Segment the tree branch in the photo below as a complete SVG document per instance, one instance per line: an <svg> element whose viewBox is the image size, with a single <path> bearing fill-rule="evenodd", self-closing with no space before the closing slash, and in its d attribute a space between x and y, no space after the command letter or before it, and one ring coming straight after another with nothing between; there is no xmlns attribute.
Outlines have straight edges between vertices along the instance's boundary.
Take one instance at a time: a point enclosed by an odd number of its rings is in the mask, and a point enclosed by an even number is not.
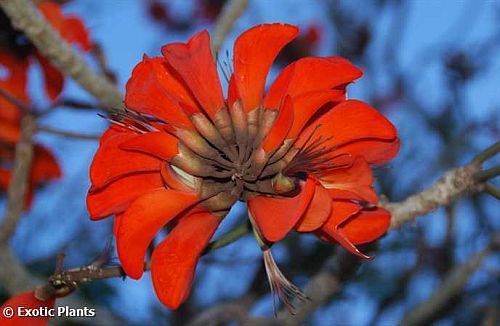
<svg viewBox="0 0 500 326"><path fill-rule="evenodd" d="M24 32L30 40L45 57L53 64L66 75L70 76L82 87L97 98L110 113L123 109L122 95L109 80L97 74L74 50L46 20L39 12L30 0L0 0L0 6L10 19L14 27Z"/></svg>
<svg viewBox="0 0 500 326"><path fill-rule="evenodd" d="M433 295L428 299L419 304L413 309L406 314L400 324L405 325L422 325L438 311L445 306L447 302L462 291L471 275L480 267L485 258L491 254L495 247L498 247L498 244L492 243L492 244L472 256L464 263L456 267L450 271L439 288L437 288Z"/></svg>
<svg viewBox="0 0 500 326"><path fill-rule="evenodd" d="M446 206L459 198L471 193L475 193L484 189L484 184L475 180L475 174L480 170L480 166L473 164L450 170L440 179L427 189L421 192L411 196L401 202L393 203L385 203L381 202L380 205L390 211L392 217L390 230L398 228L419 216L430 212L441 206Z"/></svg>
<svg viewBox="0 0 500 326"><path fill-rule="evenodd" d="M219 52L226 37L232 28L236 20L242 15L248 4L248 0L230 0L224 6L221 13L217 19L215 24L212 42L212 51L215 55Z"/></svg>
<svg viewBox="0 0 500 326"><path fill-rule="evenodd" d="M25 200L29 185L29 179L34 153L34 151L32 139L36 129L36 122L32 115L27 114L23 118L21 124L21 134L20 139L15 148L15 162L7 193L7 207L0 228L0 243L6 243L15 231L19 219L25 207Z"/></svg>

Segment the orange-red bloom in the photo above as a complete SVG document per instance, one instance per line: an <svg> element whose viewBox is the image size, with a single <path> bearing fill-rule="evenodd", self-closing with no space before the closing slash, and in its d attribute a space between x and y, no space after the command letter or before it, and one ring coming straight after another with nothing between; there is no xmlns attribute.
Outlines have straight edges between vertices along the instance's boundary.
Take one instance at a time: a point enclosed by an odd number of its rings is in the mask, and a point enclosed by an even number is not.
<svg viewBox="0 0 500 326"><path fill-rule="evenodd" d="M27 90L28 68L33 61L38 61L43 72L46 92L50 100L55 100L62 91L65 76L58 70L30 44L26 43L25 36L8 26L2 33L2 37L7 40L0 48L0 68L2 69L0 77L0 89L29 107L30 101ZM0 190L6 190L10 182L12 165L14 160L14 147L20 136L20 123L22 116L21 109L4 97L0 95ZM70 15L64 15L59 5L53 2L46 1L38 4L38 8L48 21L61 35L68 42L76 44L84 51L89 51L92 45L85 27L80 18ZM30 179L29 190L27 194L27 205L31 202L33 190L47 181L61 177L61 171L52 153L41 145L35 143L35 154Z"/></svg>
<svg viewBox="0 0 500 326"><path fill-rule="evenodd" d="M395 156L399 148L397 133L392 124L374 109L360 101L346 99L346 86L361 76L361 71L345 59L337 57L306 57L287 66L265 93L266 78L273 62L280 50L298 35L298 27L282 24L267 24L252 28L241 35L234 45L234 72L230 75L227 100L223 94L214 59L210 51L210 37L206 31L197 34L186 43L168 44L162 48L162 57L145 57L135 68L127 84L125 103L128 109L124 114L112 118L114 124L103 136L90 170L91 186L87 200L90 217L95 220L115 214L115 230L119 258L126 273L134 279L142 276L147 249L157 234L168 225L172 230L154 249L151 260L152 278L157 295L165 305L175 309L185 300L189 293L197 261L221 220L237 200L246 201L256 236L261 247L272 288L287 305L290 295L303 296L278 270L269 249L272 244L283 239L290 231L313 232L324 240L338 243L355 254L365 257L355 246L378 239L388 229L390 214L376 205L377 201L370 165L383 163Z"/></svg>
<svg viewBox="0 0 500 326"><path fill-rule="evenodd" d="M34 292L25 292L15 296L6 301L0 308L0 324L3 326L43 326L47 325L49 318L47 314L48 309L54 309L55 297L44 301L39 300L35 297ZM31 316L26 316L28 309L34 309L41 312L33 313ZM21 308L21 317L18 313Z"/></svg>

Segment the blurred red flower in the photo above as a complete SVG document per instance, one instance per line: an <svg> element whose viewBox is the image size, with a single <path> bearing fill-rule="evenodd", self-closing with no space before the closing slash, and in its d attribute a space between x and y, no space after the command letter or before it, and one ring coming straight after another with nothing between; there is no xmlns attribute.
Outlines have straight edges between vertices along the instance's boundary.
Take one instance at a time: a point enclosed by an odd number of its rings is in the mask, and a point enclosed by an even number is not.
<svg viewBox="0 0 500 326"><path fill-rule="evenodd" d="M49 316L18 316L18 308L22 308L25 314L25 309L39 309L43 311L54 308L55 302L55 297L44 301L39 300L35 297L34 292L25 292L15 296L6 301L0 308L0 319L0 324L3 326L46 326L49 319ZM10 318L6 316L12 312L12 314Z"/></svg>
<svg viewBox="0 0 500 326"><path fill-rule="evenodd" d="M171 227L170 233L154 249L151 259L151 270L154 287L160 300L171 308L177 308L189 294L197 262L222 219L237 200L246 201L254 232L261 247L272 288L289 308L289 296L303 297L300 291L283 276L272 259L270 246L284 238L290 231L313 232L324 240L338 243L355 254L367 258L355 246L378 239L388 229L390 214L377 206L377 196L372 187L373 179L370 165L383 163L395 156L399 148L399 141L395 127L373 108L363 102L346 99L346 86L361 76L362 72L345 59L337 57L305 57L287 66L265 94L266 77L279 51L297 36L299 28L284 24L267 24L252 28L239 36L234 46L234 71L229 78L228 96L224 98L214 59L210 50L210 37L206 31L198 33L186 43L168 44L162 48L163 57L145 57L135 68L126 88L126 112L112 118L114 125L103 135L90 170L91 186L87 200L91 218L97 220L115 214L115 230L119 258L127 275L136 279L142 277L146 253L155 236L167 225Z"/></svg>
<svg viewBox="0 0 500 326"><path fill-rule="evenodd" d="M28 74L28 68L33 61L38 61L44 75L46 93L51 100L55 100L61 92L64 84L64 75L56 68L30 44L25 44L24 36L9 26L1 32L6 34L5 39L14 40L1 45L0 50L0 89L13 97L27 106L31 105L27 90ZM14 148L20 137L20 124L23 112L19 107L4 97L0 95L0 190L6 190L10 182L14 160ZM53 2L46 1L38 4L38 8L48 21L61 35L66 41L76 44L84 51L89 51L92 46L88 33L82 21L76 16L63 14L59 5ZM27 206L31 201L33 190L47 181L61 177L61 171L55 158L52 153L41 145L35 143L35 153L27 198ZM22 44L23 50L18 50L19 44Z"/></svg>

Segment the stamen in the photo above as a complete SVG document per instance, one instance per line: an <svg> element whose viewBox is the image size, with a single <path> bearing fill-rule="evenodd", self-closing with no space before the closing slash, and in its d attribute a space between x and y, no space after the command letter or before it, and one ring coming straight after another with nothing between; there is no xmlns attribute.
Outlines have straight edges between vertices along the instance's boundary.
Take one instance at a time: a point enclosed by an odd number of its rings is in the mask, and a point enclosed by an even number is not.
<svg viewBox="0 0 500 326"><path fill-rule="evenodd" d="M295 314L295 307L293 303L297 299L301 301L305 301L309 298L296 286L292 283L284 276L275 262L269 248L268 248L263 251L263 257L266 271L271 290L273 303L273 309L275 316L277 315L276 306L276 294L290 314Z"/></svg>

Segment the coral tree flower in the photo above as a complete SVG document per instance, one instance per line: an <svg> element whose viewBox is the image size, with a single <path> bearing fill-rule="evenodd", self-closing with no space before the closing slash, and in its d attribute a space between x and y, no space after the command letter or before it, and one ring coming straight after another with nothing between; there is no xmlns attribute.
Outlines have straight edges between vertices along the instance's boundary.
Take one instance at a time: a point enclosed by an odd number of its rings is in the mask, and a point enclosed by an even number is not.
<svg viewBox="0 0 500 326"><path fill-rule="evenodd" d="M135 67L126 88L126 112L111 118L114 123L104 134L90 170L91 186L87 200L91 217L94 221L114 214L118 254L126 274L135 279L142 277L146 253L155 236L168 224L171 231L154 249L151 259L152 280L159 299L170 308L177 308L189 294L197 261L222 219L237 200L246 201L254 232L263 252L272 290L291 308L290 297L304 298L303 294L282 275L271 256L270 245L281 240L291 231L312 232L322 239L339 244L358 256L366 257L355 246L378 239L387 230L390 220L389 212L376 207L377 197L372 187L373 179L370 165L383 163L395 156L399 148L397 133L392 124L374 109L360 101L346 99L346 86L361 76L362 72L345 59L337 57L307 57L292 63L283 70L266 93L265 88L267 75L279 51L298 35L298 27L282 24L267 24L252 28L239 36L234 46L234 71L229 79L227 100L224 96L211 51L209 34L204 30L185 43L168 44L162 48L162 57L146 57Z"/></svg>
<svg viewBox="0 0 500 326"><path fill-rule="evenodd" d="M2 41L0 48L0 89L26 105L31 105L27 90L29 65L34 61L38 61L43 72L46 93L50 100L55 100L61 93L64 82L64 75L57 69L29 43L27 43L23 34L13 29L8 22L2 21L3 30L1 31ZM11 170L14 160L14 148L20 137L20 124L22 116L21 109L0 95L0 190L7 190L11 177ZM87 30L80 18L70 15L64 15L59 5L49 1L45 1L38 4L38 8L48 21L61 35L66 41L78 45L83 51L89 51L92 47ZM29 190L26 197L27 204L29 207L34 189L50 180L56 179L61 176L61 171L55 158L51 152L40 144L35 144L35 154L30 179ZM0 20L8 19L0 14Z"/></svg>
<svg viewBox="0 0 500 326"><path fill-rule="evenodd" d="M47 325L49 319L49 315L43 316L20 316L17 314L18 308L29 309L40 309L48 311L48 309L53 309L55 304L55 298L52 298L45 301L38 300L35 296L34 292L25 292L15 296L6 301L0 308L0 319L0 324L4 326L43 326ZM11 312L7 309L12 308L12 315L10 318L5 315Z"/></svg>

